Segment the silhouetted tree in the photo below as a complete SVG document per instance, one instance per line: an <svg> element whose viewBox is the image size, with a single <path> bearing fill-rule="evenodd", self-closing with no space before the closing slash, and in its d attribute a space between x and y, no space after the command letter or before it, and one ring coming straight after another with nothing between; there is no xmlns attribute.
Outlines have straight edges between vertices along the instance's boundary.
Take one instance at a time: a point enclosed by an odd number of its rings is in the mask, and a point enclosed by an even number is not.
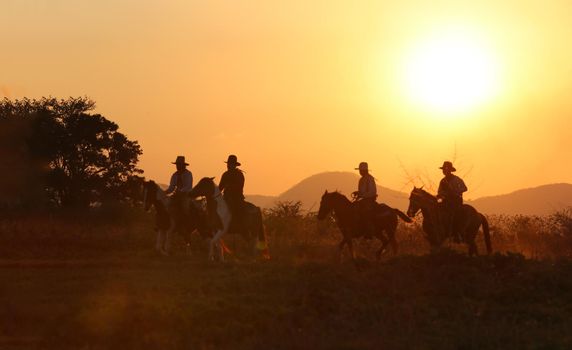
<svg viewBox="0 0 572 350"><path fill-rule="evenodd" d="M52 98L12 100L5 99L0 102L0 123L21 122L28 127L17 136L25 140L28 161L34 162L34 169L42 169L42 181L49 199L63 207L85 207L94 201L119 200L128 197L141 170L137 168L138 157L143 153L137 141L132 141L118 131L118 125L99 114L90 113L95 109L95 102L85 97L78 98L58 99Z"/></svg>

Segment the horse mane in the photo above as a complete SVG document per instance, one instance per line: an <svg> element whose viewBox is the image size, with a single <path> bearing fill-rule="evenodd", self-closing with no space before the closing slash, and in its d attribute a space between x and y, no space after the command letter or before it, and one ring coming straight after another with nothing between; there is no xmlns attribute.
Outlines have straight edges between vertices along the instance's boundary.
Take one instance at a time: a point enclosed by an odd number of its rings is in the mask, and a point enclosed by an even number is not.
<svg viewBox="0 0 572 350"><path fill-rule="evenodd" d="M206 183L214 183L212 184L215 185L216 188L216 184L214 182L214 178L212 177L204 177L194 186L197 186Z"/></svg>
<svg viewBox="0 0 572 350"><path fill-rule="evenodd" d="M437 201L437 197L434 195L428 192L422 188L414 188L413 192L420 192L423 196L431 198L432 200Z"/></svg>
<svg viewBox="0 0 572 350"><path fill-rule="evenodd" d="M220 191L218 187L214 181L214 177L203 177L193 188L193 190L197 188L202 189L202 188L209 189L212 185L213 191L212 196L216 196L220 194ZM208 200L208 198L210 196L206 196Z"/></svg>
<svg viewBox="0 0 572 350"><path fill-rule="evenodd" d="M214 181L209 177L205 177L201 178L197 184L197 185L201 183L209 181Z"/></svg>
<svg viewBox="0 0 572 350"><path fill-rule="evenodd" d="M343 200L348 203L351 203L351 200L346 197L345 195L340 192L336 190L337 191L331 192L329 192L328 195L332 195L332 196L340 199Z"/></svg>
<svg viewBox="0 0 572 350"><path fill-rule="evenodd" d="M150 186L154 188L156 192L156 199L160 201L164 204L168 204L166 203L168 199L168 198L164 191L160 187L157 183L152 180L150 180L147 182L147 186Z"/></svg>

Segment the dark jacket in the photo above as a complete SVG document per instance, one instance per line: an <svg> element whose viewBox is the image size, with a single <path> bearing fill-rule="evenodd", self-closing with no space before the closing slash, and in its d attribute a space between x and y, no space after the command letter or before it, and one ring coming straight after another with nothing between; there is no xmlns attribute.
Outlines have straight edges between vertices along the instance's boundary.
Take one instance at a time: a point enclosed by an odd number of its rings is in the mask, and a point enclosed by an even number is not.
<svg viewBox="0 0 572 350"><path fill-rule="evenodd" d="M222 175L221 180L219 185L219 189L223 192L225 200L226 199L230 198L235 199L244 199L243 191L245 180L243 172L238 168L228 170Z"/></svg>
<svg viewBox="0 0 572 350"><path fill-rule="evenodd" d="M463 193L467 191L467 188L463 180L457 176L452 174L444 177L439 184L438 195L446 201L458 202L462 203Z"/></svg>

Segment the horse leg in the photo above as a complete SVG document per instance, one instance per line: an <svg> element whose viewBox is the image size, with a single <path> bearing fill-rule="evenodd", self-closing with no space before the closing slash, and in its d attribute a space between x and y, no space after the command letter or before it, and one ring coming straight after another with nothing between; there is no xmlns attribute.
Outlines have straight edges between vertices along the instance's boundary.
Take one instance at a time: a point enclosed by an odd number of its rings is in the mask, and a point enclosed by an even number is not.
<svg viewBox="0 0 572 350"><path fill-rule="evenodd" d="M232 252L225 243L223 239L221 239L219 243L221 246L221 247L225 254L232 254Z"/></svg>
<svg viewBox="0 0 572 350"><path fill-rule="evenodd" d="M191 245L190 240L185 244L185 252L187 256L192 256L192 249Z"/></svg>
<svg viewBox="0 0 572 350"><path fill-rule="evenodd" d="M166 229L165 234L164 249L162 249L163 254L166 255L170 255L172 252L173 239L173 235L175 231L177 228L177 226L174 219L172 218L171 218L169 227L170 228Z"/></svg>
<svg viewBox="0 0 572 350"><path fill-rule="evenodd" d="M192 254L191 241L191 237L192 233L188 233L187 238L185 245L185 252L187 256L191 256Z"/></svg>
<svg viewBox="0 0 572 350"><path fill-rule="evenodd" d="M477 252L477 248L475 243L473 242L469 242L467 243L468 247L468 255L471 256L478 255Z"/></svg>
<svg viewBox="0 0 572 350"><path fill-rule="evenodd" d="M386 231L388 234L389 239L391 243L394 256L395 255L397 255L398 251L398 244L396 238L396 234L398 223L398 222L397 218L396 218L393 225L391 225L389 229Z"/></svg>
<svg viewBox="0 0 572 350"><path fill-rule="evenodd" d="M398 253L398 246L397 242L395 238L395 232L394 232L391 238L391 242L392 248L394 255L397 255Z"/></svg>
<svg viewBox="0 0 572 350"><path fill-rule="evenodd" d="M174 226L171 227L171 228L167 230L166 234L165 247L164 251L165 255L170 255L172 252L173 244Z"/></svg>
<svg viewBox="0 0 572 350"><path fill-rule="evenodd" d="M256 219L254 222L252 235L253 235L255 242L255 254L259 256L264 260L270 260L271 258L269 250L268 242L264 226L261 209L257 209Z"/></svg>
<svg viewBox="0 0 572 350"><path fill-rule="evenodd" d="M467 243L469 247L469 256L478 256L478 249L475 240L475 235L471 235L470 237L467 237Z"/></svg>
<svg viewBox="0 0 572 350"><path fill-rule="evenodd" d="M185 229L185 235L184 233L185 241L185 253L188 257L192 255L192 249L191 244L192 236L195 231L198 228L195 226L187 226Z"/></svg>
<svg viewBox="0 0 572 350"><path fill-rule="evenodd" d="M225 254L223 246L220 240L217 244L217 249L221 263L222 262L226 261L224 260L224 256Z"/></svg>
<svg viewBox="0 0 572 350"><path fill-rule="evenodd" d="M354 252L352 239L349 239L347 243L349 247L350 251L350 253L352 260L355 260L356 259L355 252Z"/></svg>
<svg viewBox="0 0 572 350"><path fill-rule="evenodd" d="M218 231L217 231L213 238L211 240L209 246L209 260L214 260L214 250L215 246L219 251L221 250L219 249L223 247L218 243L225 232L225 231L226 230L222 229Z"/></svg>
<svg viewBox="0 0 572 350"><path fill-rule="evenodd" d="M383 244L380 248L376 253L376 260L380 261L381 256L385 250L386 246L386 244Z"/></svg>
<svg viewBox="0 0 572 350"><path fill-rule="evenodd" d="M164 237L163 230L159 229L157 229L156 232L157 234L156 239L156 243L155 248L157 252L162 253L163 249L164 241Z"/></svg>
<svg viewBox="0 0 572 350"><path fill-rule="evenodd" d="M347 243L347 242L346 238L343 238L339 245L339 246L336 258L337 262L340 262L341 260L343 249L343 248Z"/></svg>
<svg viewBox="0 0 572 350"><path fill-rule="evenodd" d="M386 249L388 245L390 242L381 232L378 236L382 243L382 245L378 250L376 253L376 260L380 260L381 256Z"/></svg>

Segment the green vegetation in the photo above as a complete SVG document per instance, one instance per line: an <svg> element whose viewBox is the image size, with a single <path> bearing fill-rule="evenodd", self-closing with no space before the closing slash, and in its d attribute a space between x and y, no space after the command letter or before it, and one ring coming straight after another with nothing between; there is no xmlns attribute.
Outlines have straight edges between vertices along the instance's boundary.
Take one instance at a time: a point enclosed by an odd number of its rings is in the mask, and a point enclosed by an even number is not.
<svg viewBox="0 0 572 350"><path fill-rule="evenodd" d="M101 208L82 217L60 214L49 217L12 217L0 221L0 277L4 281L0 290L0 348L71 348L100 349L114 348L249 349L380 349L569 349L572 344L572 262L568 259L572 248L569 229L570 212L561 212L549 217L490 217L493 227L493 246L500 254L470 258L464 255L465 247L453 245L440 254L428 255L428 247L417 224L400 226L398 233L402 253L396 257L386 255L380 263L373 260L373 253L379 242L365 241L358 244L360 258L355 265L347 259L337 264L333 259L339 235L330 221L318 223L313 215L302 212L296 203L282 203L265 214L273 259L267 262L254 262L245 255L239 239L227 235L226 242L234 252L225 264L206 262L206 245L196 237L193 256L186 256L181 246L174 257L167 258L154 255L151 215L145 215L137 208Z"/></svg>

